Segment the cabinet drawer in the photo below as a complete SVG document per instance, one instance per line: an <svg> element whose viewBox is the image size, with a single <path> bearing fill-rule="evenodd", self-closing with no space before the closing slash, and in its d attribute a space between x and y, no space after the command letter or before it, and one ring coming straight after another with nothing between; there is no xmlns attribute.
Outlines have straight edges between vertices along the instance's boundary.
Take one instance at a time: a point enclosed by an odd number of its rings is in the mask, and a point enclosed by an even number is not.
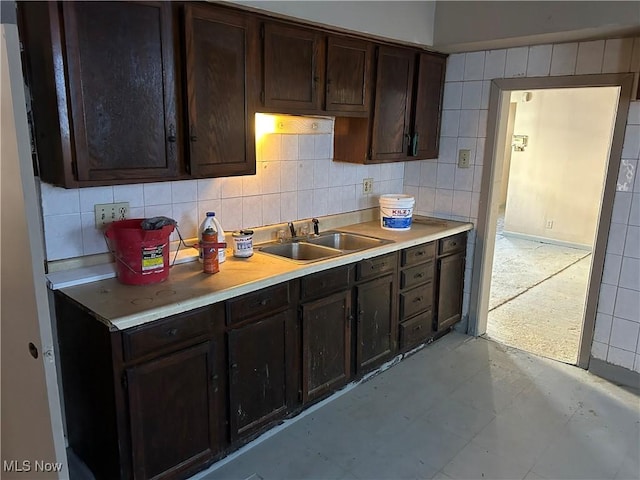
<svg viewBox="0 0 640 480"><path fill-rule="evenodd" d="M289 283L285 283L267 288L227 301L227 324L235 324L253 318L260 318L288 306L290 302Z"/></svg>
<svg viewBox="0 0 640 480"><path fill-rule="evenodd" d="M401 319L406 319L418 313L431 308L433 303L433 282L428 283L420 286L400 294L400 315Z"/></svg>
<svg viewBox="0 0 640 480"><path fill-rule="evenodd" d="M194 311L182 314L148 325L133 328L126 330L122 333L123 353L125 361L131 360L151 353L155 353L170 346L177 345L190 339L207 336L212 329L212 323L214 319L210 316L211 309L208 307Z"/></svg>
<svg viewBox="0 0 640 480"><path fill-rule="evenodd" d="M400 349L407 349L415 346L433 336L432 321L432 310L429 310L400 324Z"/></svg>
<svg viewBox="0 0 640 480"><path fill-rule="evenodd" d="M433 260L426 263L401 271L400 278L400 288L402 289L407 288L424 283L433 279L434 273L434 263Z"/></svg>
<svg viewBox="0 0 640 480"><path fill-rule="evenodd" d="M314 297L320 297L332 292L347 289L350 283L352 266L344 266L306 276L301 279L301 293L302 299L306 299Z"/></svg>
<svg viewBox="0 0 640 480"><path fill-rule="evenodd" d="M396 253L390 254L360 261L357 265L357 280L361 280L370 278L374 278L393 271L397 260Z"/></svg>
<svg viewBox="0 0 640 480"><path fill-rule="evenodd" d="M454 253L454 252L463 251L466 247L466 232L464 232L459 234L439 240L439 255Z"/></svg>
<svg viewBox="0 0 640 480"><path fill-rule="evenodd" d="M401 258L401 267L422 263L433 259L435 252L435 242L431 242L426 244L420 245L403 250Z"/></svg>

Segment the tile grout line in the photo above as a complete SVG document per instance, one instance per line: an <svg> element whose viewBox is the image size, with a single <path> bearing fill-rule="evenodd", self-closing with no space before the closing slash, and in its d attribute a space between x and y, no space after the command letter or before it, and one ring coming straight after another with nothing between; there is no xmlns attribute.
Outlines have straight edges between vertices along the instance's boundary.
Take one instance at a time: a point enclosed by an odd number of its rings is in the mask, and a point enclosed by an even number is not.
<svg viewBox="0 0 640 480"><path fill-rule="evenodd" d="M570 264L560 270L549 276L543 279L519 293L509 298L501 303L490 309L488 313L489 313L498 308L526 293L535 287L556 276L563 272L572 266L576 264L590 255L592 254L589 253L579 258Z"/></svg>

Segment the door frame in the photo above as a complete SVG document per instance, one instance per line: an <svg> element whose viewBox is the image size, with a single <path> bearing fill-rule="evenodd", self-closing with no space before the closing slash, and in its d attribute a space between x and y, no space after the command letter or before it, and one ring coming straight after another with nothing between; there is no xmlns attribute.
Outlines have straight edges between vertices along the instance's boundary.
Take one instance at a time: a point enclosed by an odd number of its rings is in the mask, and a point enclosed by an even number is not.
<svg viewBox="0 0 640 480"><path fill-rule="evenodd" d="M486 333L489 297L498 213L498 199L502 177L506 130L511 91L592 87L619 87L620 91L603 190L586 297L583 326L580 338L577 365L582 368L588 368L594 331L598 300L619 169L630 100L634 77L633 73L609 74L503 79L496 79L491 82L485 150L485 162L483 167L472 278L468 333L477 336Z"/></svg>

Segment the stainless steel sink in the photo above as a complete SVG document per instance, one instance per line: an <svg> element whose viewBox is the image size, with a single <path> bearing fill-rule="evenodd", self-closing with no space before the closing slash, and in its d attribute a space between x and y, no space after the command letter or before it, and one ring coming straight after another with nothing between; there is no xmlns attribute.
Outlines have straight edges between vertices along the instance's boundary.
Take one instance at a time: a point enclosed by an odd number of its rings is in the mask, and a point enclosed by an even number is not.
<svg viewBox="0 0 640 480"><path fill-rule="evenodd" d="M343 254L342 251L333 248L329 248L324 246L311 244L306 242L292 242L290 243L283 243L271 244L255 247L261 252L291 259L302 262L306 262L315 261Z"/></svg>
<svg viewBox="0 0 640 480"><path fill-rule="evenodd" d="M316 245L320 245L329 247L344 251L355 251L367 249L385 244L388 241L380 239L354 234L339 232L326 232L317 237L308 239L307 242Z"/></svg>
<svg viewBox="0 0 640 480"><path fill-rule="evenodd" d="M263 244L259 244L255 246L256 250L263 253L276 256L294 261L298 263L309 263L357 251L375 247L389 243L394 243L391 241L355 234L330 231L319 235L284 243L274 242L270 242Z"/></svg>

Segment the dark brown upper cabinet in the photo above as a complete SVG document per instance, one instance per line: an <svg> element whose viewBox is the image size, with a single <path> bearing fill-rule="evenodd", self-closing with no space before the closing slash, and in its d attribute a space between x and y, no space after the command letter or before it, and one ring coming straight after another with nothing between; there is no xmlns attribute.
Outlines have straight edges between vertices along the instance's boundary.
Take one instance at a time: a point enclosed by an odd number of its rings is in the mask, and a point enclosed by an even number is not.
<svg viewBox="0 0 640 480"><path fill-rule="evenodd" d="M80 186L146 179L164 179L177 175L180 152L180 137L176 114L176 89L171 4L163 2L84 2L38 3L24 2L25 26L22 33L31 69L34 122L36 126L40 171L43 180L63 186Z"/></svg>
<svg viewBox="0 0 640 480"><path fill-rule="evenodd" d="M437 158L439 150L439 143L446 60L443 56L424 53L418 54L417 71L414 90L415 94L412 124L412 134L409 155L418 159L432 159Z"/></svg>
<svg viewBox="0 0 640 480"><path fill-rule="evenodd" d="M331 36L327 38L325 101L325 110L329 112L338 112L337 114L345 112L357 112L368 113L371 95L371 61L373 54L373 44L369 42L348 38Z"/></svg>
<svg viewBox="0 0 640 480"><path fill-rule="evenodd" d="M328 36L319 30L298 28L276 23L264 23L263 28L263 88L261 94L265 111L289 113L325 114L366 116L369 110L371 94L371 68L373 49L373 43L363 40L340 36Z"/></svg>
<svg viewBox="0 0 640 480"><path fill-rule="evenodd" d="M264 106L268 109L281 112L296 111L319 111L321 106L323 87L324 71L322 35L316 30L297 28L275 23L266 23L262 25L263 47L263 67L264 71L262 97Z"/></svg>
<svg viewBox="0 0 640 480"><path fill-rule="evenodd" d="M255 17L235 12L223 11L200 5L186 5L185 12L186 85L188 119L187 128L190 174L195 177L255 174L255 146L254 123L255 106L253 100L257 98L259 67L257 63L259 58L257 29Z"/></svg>
<svg viewBox="0 0 640 480"><path fill-rule="evenodd" d="M446 57L439 54L419 51L415 49L385 46L379 45L377 49L375 72L375 90L371 119L347 118L336 118L334 144L334 160L356 163L380 163L437 158L438 154L442 103Z"/></svg>
<svg viewBox="0 0 640 480"><path fill-rule="evenodd" d="M407 158L411 135L410 127L412 94L414 78L415 54L414 50L379 47L376 72L376 92L372 124L371 161L399 160Z"/></svg>

